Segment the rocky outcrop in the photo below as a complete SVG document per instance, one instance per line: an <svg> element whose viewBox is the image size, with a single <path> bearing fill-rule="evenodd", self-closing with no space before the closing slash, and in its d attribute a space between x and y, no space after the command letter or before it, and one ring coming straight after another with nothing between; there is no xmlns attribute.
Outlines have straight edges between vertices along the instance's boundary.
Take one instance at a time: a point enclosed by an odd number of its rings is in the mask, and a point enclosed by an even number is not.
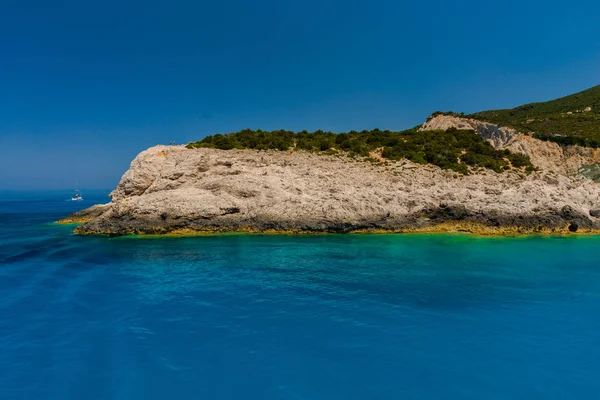
<svg viewBox="0 0 600 400"><path fill-rule="evenodd" d="M451 128L455 128L461 130L473 130L480 134L496 148L500 148L505 147L511 143L519 134L515 129L511 128L501 127L492 123L484 122L473 119L461 118L450 115L439 114L435 116L430 117L419 130L447 130Z"/></svg>
<svg viewBox="0 0 600 400"><path fill-rule="evenodd" d="M578 170L578 174L581 176L588 178L600 183L600 161L599 163L595 163L590 165L584 165Z"/></svg>
<svg viewBox="0 0 600 400"><path fill-rule="evenodd" d="M409 162L373 163L343 156L323 155L299 151L282 152L276 151L189 149L179 146L155 146L139 154L111 194L112 202L81 215L84 223L75 230L81 234L166 234L210 232L401 232L466 231L486 234L594 232L600 230L600 220L595 212L600 206L600 186L592 180L542 169L529 175L519 172L494 173L488 170L469 175L462 175L430 165L420 165ZM516 141L513 136L506 146Z"/></svg>
<svg viewBox="0 0 600 400"><path fill-rule="evenodd" d="M510 143L505 147L512 151L528 155L535 166L543 170L569 176L575 175L586 176L580 170L589 166L594 165L600 161L600 150L596 149L577 146L561 146L556 143L538 140L526 135L519 135Z"/></svg>
<svg viewBox="0 0 600 400"><path fill-rule="evenodd" d="M472 119L462 118L451 115L440 114L429 119L420 129L425 130L446 130L451 128L462 129L473 129L489 141L495 148L508 149L516 153L528 154L534 166L545 171L569 176L578 174L582 168L587 171L586 167L594 165L600 161L600 150L576 146L561 146L553 142L537 140L530 136L518 133L515 129L503 127L493 124Z"/></svg>
<svg viewBox="0 0 600 400"><path fill-rule="evenodd" d="M80 211L74 213L58 222L62 224L79 224L87 222L91 220L99 217L111 208L112 204L101 204L95 205Z"/></svg>

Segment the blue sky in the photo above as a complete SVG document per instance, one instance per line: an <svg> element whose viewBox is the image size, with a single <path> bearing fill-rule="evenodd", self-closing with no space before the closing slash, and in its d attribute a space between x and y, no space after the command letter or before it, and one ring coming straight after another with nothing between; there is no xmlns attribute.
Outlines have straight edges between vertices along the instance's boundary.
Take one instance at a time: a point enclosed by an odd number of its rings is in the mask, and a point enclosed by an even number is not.
<svg viewBox="0 0 600 400"><path fill-rule="evenodd" d="M435 110L476 111L550 99L600 84L600 2L584 1L569 3L537 0L505 1L459 0L455 1L253 0L138 2L108 0L103 2L2 0L0 10L0 189L70 188L79 180L83 188L113 188L133 157L148 146L173 140L182 144L218 132L224 133L244 128L340 131L365 128L402 129L417 125Z"/></svg>

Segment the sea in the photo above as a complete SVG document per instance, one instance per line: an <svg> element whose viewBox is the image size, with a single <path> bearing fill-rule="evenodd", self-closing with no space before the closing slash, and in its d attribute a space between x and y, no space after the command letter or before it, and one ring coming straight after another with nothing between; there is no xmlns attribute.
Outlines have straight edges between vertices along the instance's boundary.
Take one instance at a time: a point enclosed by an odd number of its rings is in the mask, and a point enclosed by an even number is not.
<svg viewBox="0 0 600 400"><path fill-rule="evenodd" d="M366 399L597 399L600 393L600 237L478 237L470 235L323 235L307 236L229 235L181 238L85 237L72 235L73 226L56 225L52 222L86 206L108 201L107 191L83 191L84 202L70 202L71 192L0 192L0 399L140 399Z"/></svg>

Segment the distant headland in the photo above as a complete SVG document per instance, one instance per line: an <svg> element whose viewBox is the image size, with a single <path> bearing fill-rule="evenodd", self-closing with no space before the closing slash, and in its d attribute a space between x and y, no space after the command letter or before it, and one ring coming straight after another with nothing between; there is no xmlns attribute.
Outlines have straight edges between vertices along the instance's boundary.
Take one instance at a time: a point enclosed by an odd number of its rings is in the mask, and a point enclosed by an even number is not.
<svg viewBox="0 0 600 400"><path fill-rule="evenodd" d="M547 102L524 105L510 110L487 111L469 115L436 111L423 125L400 132L380 130L341 133L246 130L230 134L210 136L184 146L155 146L138 154L112 194L110 203L94 206L63 219L58 223L79 223L75 233L116 235L145 234L170 235L233 232L288 233L448 232L457 231L481 234L551 234L600 233L600 85L583 92Z"/></svg>

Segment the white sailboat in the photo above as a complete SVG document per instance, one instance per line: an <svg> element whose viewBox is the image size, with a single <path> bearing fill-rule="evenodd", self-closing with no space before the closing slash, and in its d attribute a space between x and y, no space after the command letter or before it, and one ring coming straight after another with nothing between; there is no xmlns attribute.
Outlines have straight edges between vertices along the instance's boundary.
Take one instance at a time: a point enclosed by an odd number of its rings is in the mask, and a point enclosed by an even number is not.
<svg viewBox="0 0 600 400"><path fill-rule="evenodd" d="M77 184L77 189L75 191L75 195L70 199L73 201L79 201L83 200L81 193L79 189L79 184Z"/></svg>

